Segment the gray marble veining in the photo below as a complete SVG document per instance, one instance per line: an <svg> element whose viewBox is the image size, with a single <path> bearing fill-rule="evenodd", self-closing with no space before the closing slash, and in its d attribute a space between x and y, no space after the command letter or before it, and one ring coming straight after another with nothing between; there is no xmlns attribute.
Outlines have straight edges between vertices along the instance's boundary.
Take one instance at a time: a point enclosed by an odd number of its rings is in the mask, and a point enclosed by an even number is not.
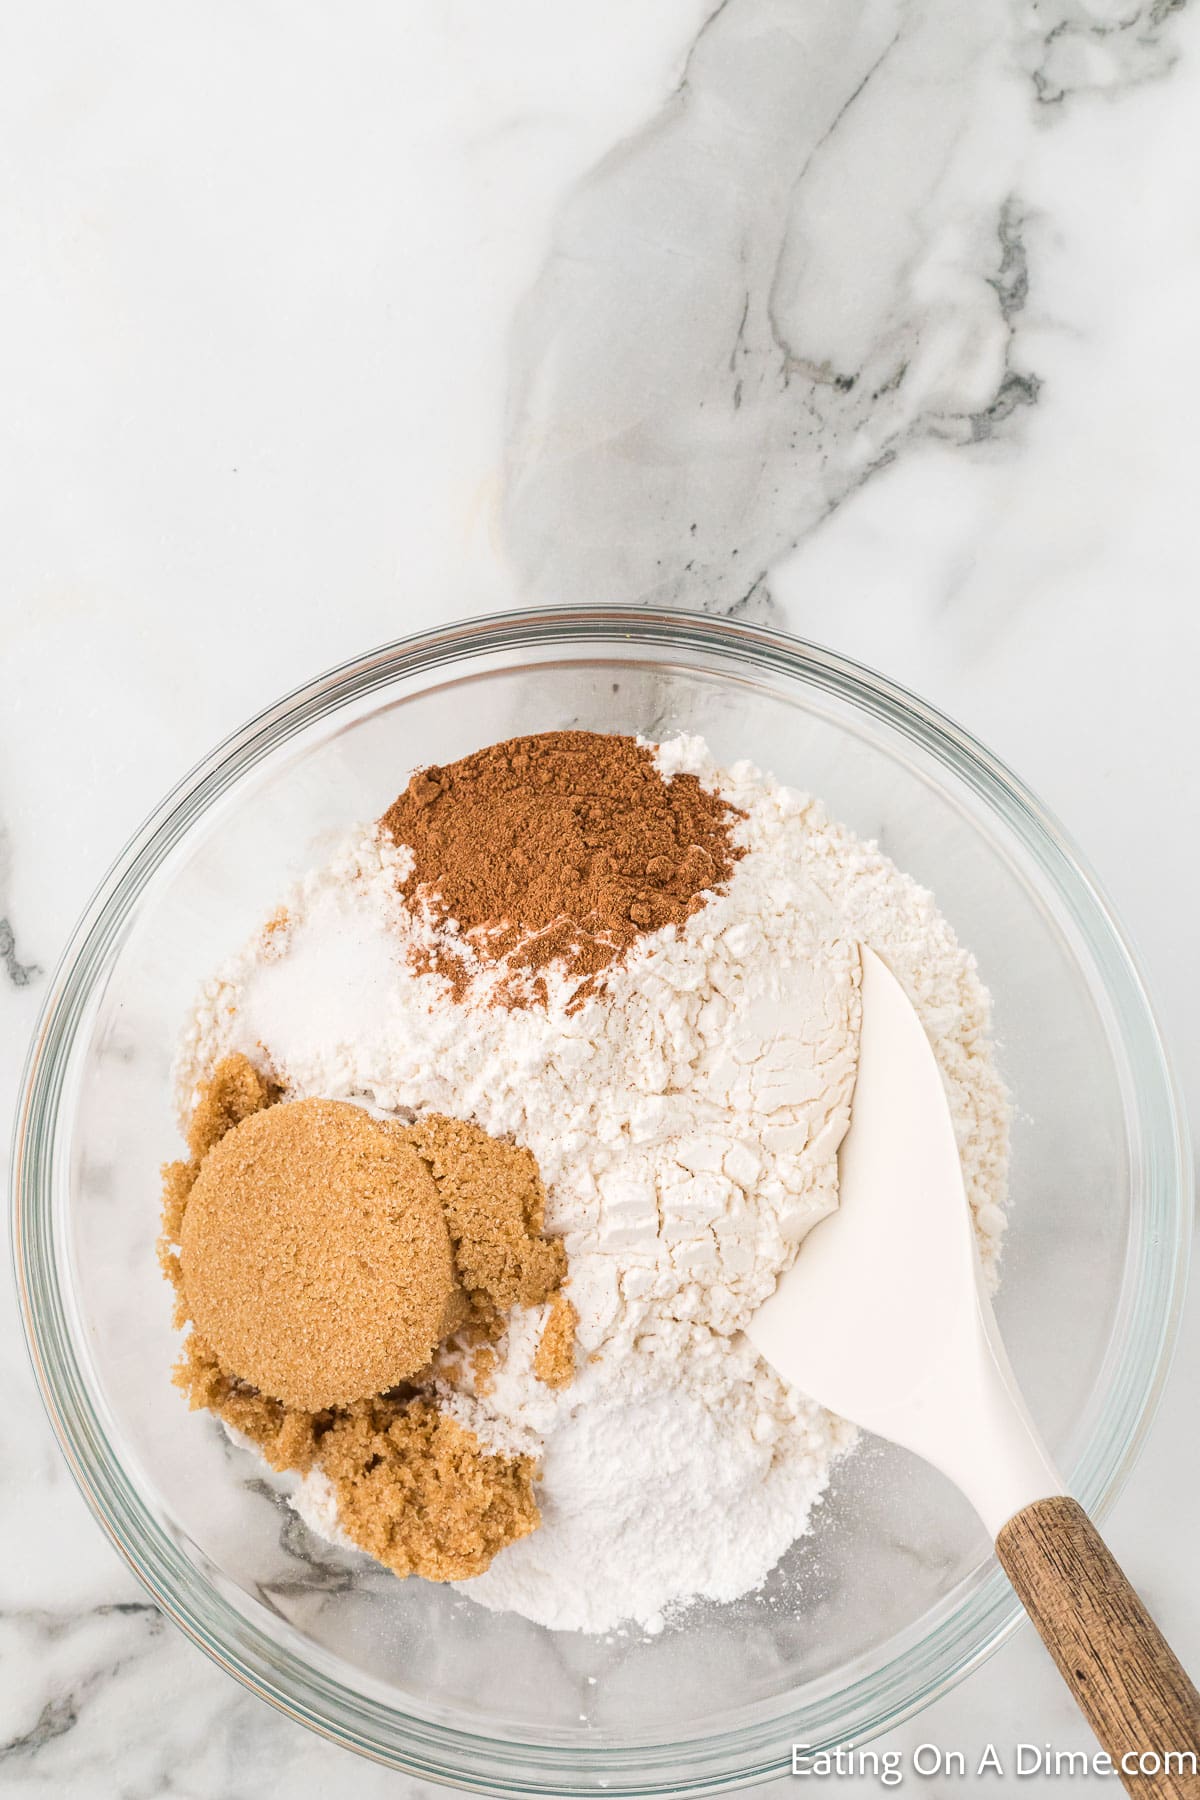
<svg viewBox="0 0 1200 1800"><path fill-rule="evenodd" d="M1055 106L1077 93L1107 93L1129 84L1158 79L1171 72L1178 52L1169 28L1172 16L1180 11L1188 0L1141 0L1125 6L1118 0L1046 0L1026 10L1021 61L1028 73L1039 105Z"/></svg>
<svg viewBox="0 0 1200 1800"><path fill-rule="evenodd" d="M472 0L456 22L434 7L368 10L327 37L316 9L237 20L238 67L225 54L234 16L219 7L207 38L163 9L119 8L142 60L124 54L120 31L55 1L25 19L26 54L5 59L5 143L21 189L3 200L14 279L0 298L7 393L5 664L0 668L0 1076L9 1115L44 976L109 855L168 783L225 730L313 669L395 632L510 598L659 600L812 626L983 718L1001 688L1013 759L1058 781L1057 803L1091 820L1101 861L1121 874L1128 834L1095 787L1124 778L1144 739L1194 789L1192 733L1164 736L1163 717L1189 718L1196 550L1143 498L1195 454L1188 407L1169 410L1189 344L1176 318L1170 372L1129 382L1130 344L1062 270L1103 266L1098 245L1158 206L1178 219L1159 289L1197 294L1192 173L1178 154L1200 97L1200 34L1178 1L735 0L599 16L514 10L499 26ZM0 1434L0 1789L15 1796L303 1800L337 1790L402 1800L433 1791L340 1753L270 1711L205 1662L144 1597L85 1512L39 1412L10 1298L0 1320L6 1411ZM1187 1655L1199 1652L1200 1586L1184 1545L1199 1471L1185 1392L1115 1522L1118 1553L1147 1559L1146 1582ZM1071 513L1126 458L1104 558L1148 573L1136 596L1156 678L1112 708L1120 745L1083 754L1058 727L1044 668L1088 684L1129 653L1129 581L1109 584ZM897 1738L1079 1740L1078 1728L1028 1637ZM314 1603L346 1575L281 1511L281 1601ZM1069 410L1081 363L1087 387L1114 392L1119 431L1092 450ZM1155 908L1174 879L1129 890L1149 940L1180 917ZM1045 507L1057 513L1050 575L1019 553ZM1161 143L1144 200L1120 184L1132 147ZM1111 274L1115 315L1138 301L1134 256ZM777 560L800 540L822 552L781 585ZM1200 975L1178 944L1178 987L1200 1004ZM906 537L881 499L885 483L916 521ZM417 331L401 308L424 287L435 296ZM973 572L1006 552L998 596ZM1192 1381L1200 1356L1194 1318L1180 1361ZM1135 333L1137 360L1149 359L1154 322ZM213 93L232 161L213 137ZM379 312L354 310L374 285Z"/></svg>
<svg viewBox="0 0 1200 1800"><path fill-rule="evenodd" d="M696 39L680 83L652 122L613 149L562 205L549 258L516 320L505 529L523 588L542 599L649 600L734 612L760 600L771 563L905 446L931 435L978 443L1039 397L1040 380L1016 355L1013 330L1028 287L1021 204L1010 188L1031 114L1018 80L1016 14L1008 2L978 6L881 4L796 7L785 0L725 0Z"/></svg>
<svg viewBox="0 0 1200 1800"><path fill-rule="evenodd" d="M0 963L9 982L16 987L26 987L42 973L38 964L19 961L14 931L7 917L1 917L0 922Z"/></svg>
<svg viewBox="0 0 1200 1800"><path fill-rule="evenodd" d="M11 839L0 818L0 966L12 987L24 988L36 981L43 971L37 963L19 958L16 934L6 911L11 869Z"/></svg>

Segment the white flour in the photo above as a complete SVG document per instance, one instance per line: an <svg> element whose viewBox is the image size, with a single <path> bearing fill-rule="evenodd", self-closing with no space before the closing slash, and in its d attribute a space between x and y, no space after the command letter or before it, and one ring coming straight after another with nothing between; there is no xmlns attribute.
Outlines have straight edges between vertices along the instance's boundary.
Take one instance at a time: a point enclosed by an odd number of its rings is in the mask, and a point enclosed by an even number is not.
<svg viewBox="0 0 1200 1800"><path fill-rule="evenodd" d="M551 1626L601 1631L629 1617L654 1627L665 1609L697 1596L729 1600L757 1585L804 1527L850 1429L788 1388L735 1335L810 1228L836 1204L836 1151L849 1117L858 1031L857 944L866 940L885 955L918 1004L947 1080L984 1259L993 1263L1002 1222L1008 1107L990 1057L987 994L928 895L810 803L744 764L718 772L701 740L681 738L657 750L664 775L689 769L747 813L733 835L747 849L727 887L686 923L645 937L598 997L569 1013L570 986L552 983L550 1006L516 1010L452 1002L440 977L411 972L405 943L420 932L396 896L409 859L369 830L287 899L287 924L258 938L207 988L180 1057L181 1104L218 1056L239 1049L271 1063L289 1094L360 1098L396 1111L444 1111L525 1143L537 1156L548 1192L547 1227L565 1236L582 1353L574 1385L554 1393L532 1377L540 1314L516 1315L486 1396L442 1388L442 1402L495 1446L541 1451L543 1525L463 1588L483 1605L510 1608ZM311 1525L332 1535L327 1483L304 1483L297 1503Z"/></svg>

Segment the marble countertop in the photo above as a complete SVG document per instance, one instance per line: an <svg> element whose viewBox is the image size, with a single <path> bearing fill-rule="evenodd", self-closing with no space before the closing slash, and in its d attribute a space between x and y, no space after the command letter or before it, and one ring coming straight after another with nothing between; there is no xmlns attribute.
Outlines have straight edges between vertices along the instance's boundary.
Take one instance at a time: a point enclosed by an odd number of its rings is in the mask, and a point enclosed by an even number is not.
<svg viewBox="0 0 1200 1800"><path fill-rule="evenodd" d="M1099 870L1140 949L1190 1106L1200 1106L1194 671L1200 650L1194 420L1200 388L1200 13L1176 0L662 0L661 5L407 0L358 6L45 0L10 17L0 73L3 660L0 714L0 1103L5 1137L46 975L88 893L145 811L221 735L293 684L345 656L419 626L532 598L654 600L776 620L887 671L966 722L1057 809ZM395 1797L425 1790L321 1742L236 1687L159 1616L90 1519L44 1424L6 1281L0 1305L4 1456L0 1459L0 1788L16 1796ZM1163 1409L1108 1531L1114 1547L1191 1667L1200 1667L1200 1563L1194 1546L1200 1299L1193 1299ZM1029 1630L895 1738L896 1746L1089 1742Z"/></svg>

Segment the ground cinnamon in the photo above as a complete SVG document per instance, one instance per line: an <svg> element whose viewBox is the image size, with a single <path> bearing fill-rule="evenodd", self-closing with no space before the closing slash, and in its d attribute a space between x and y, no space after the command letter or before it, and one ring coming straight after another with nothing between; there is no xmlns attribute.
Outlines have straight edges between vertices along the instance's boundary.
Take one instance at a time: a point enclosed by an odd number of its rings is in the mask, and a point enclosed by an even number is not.
<svg viewBox="0 0 1200 1800"><path fill-rule="evenodd" d="M423 963L446 975L460 998L480 965L500 964L529 978L503 986L500 996L509 1004L546 999L545 970L554 963L577 982L576 1003L597 989L606 970L623 957L642 935L669 925L681 926L729 878L741 851L730 842L736 811L689 773L665 779L655 765L652 748L631 737L580 731L558 731L499 742L449 765L421 769L384 815L381 824L414 858L402 891L437 927L436 949L423 953Z"/></svg>

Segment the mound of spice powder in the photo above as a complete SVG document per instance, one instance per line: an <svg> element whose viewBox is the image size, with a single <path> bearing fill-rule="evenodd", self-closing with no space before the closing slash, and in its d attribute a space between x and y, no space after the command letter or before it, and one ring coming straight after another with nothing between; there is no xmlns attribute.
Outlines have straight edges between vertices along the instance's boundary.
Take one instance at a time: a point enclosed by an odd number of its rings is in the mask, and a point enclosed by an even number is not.
<svg viewBox="0 0 1200 1800"><path fill-rule="evenodd" d="M627 735L558 731L499 742L456 762L419 771L380 821L383 828L412 854L413 868L401 887L408 902L418 904L436 930L435 947L423 955L423 964L447 976L460 999L479 964L501 964L530 978L500 990L507 1005L546 999L543 971L554 964L577 983L575 1003L597 990L605 970L622 958L642 935L669 925L681 926L730 876L741 851L730 843L736 810L686 772L666 780L656 766L652 748Z"/></svg>

